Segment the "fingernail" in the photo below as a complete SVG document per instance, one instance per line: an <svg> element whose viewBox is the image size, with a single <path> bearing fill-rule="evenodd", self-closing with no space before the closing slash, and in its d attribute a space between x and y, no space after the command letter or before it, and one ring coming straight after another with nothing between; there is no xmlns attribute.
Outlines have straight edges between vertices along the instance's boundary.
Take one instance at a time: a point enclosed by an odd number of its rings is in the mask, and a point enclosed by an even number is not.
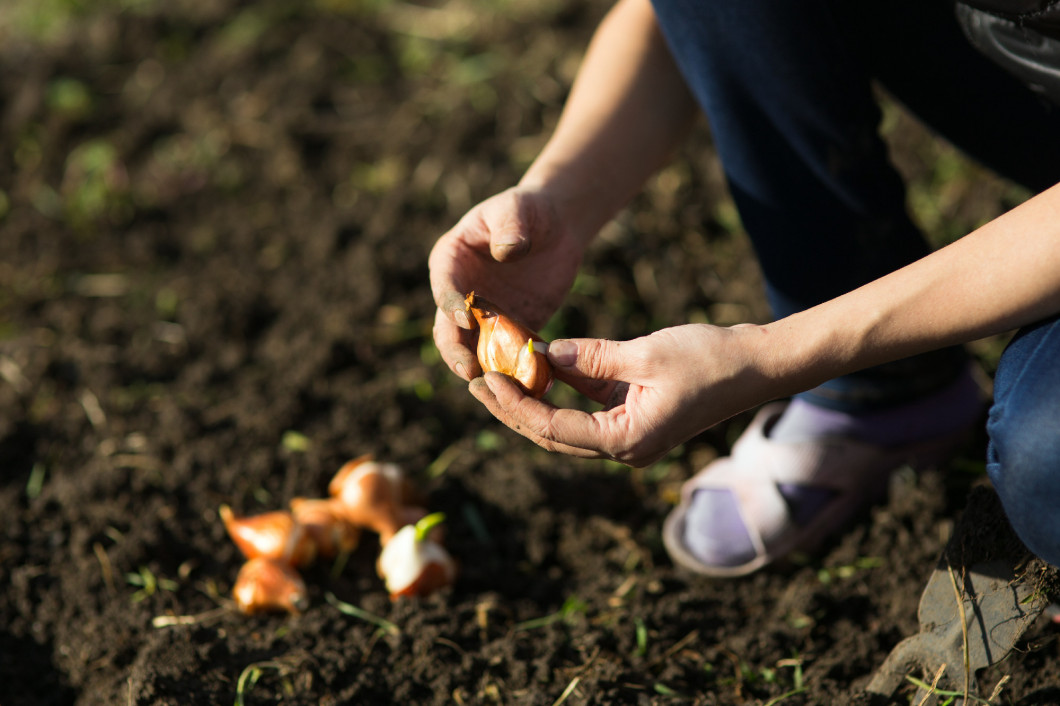
<svg viewBox="0 0 1060 706"><path fill-rule="evenodd" d="M465 367L462 363L458 362L454 366L456 372L458 376L465 380L470 380Z"/></svg>
<svg viewBox="0 0 1060 706"><path fill-rule="evenodd" d="M495 247L509 249L523 246L526 242L526 238L516 231L508 230L499 234L493 242Z"/></svg>
<svg viewBox="0 0 1060 706"><path fill-rule="evenodd" d="M453 317L458 326L467 329L471 328L470 320L465 310L456 309L453 313Z"/></svg>
<svg viewBox="0 0 1060 706"><path fill-rule="evenodd" d="M549 358L554 364L565 367L573 365L577 360L577 355L578 351L577 344L572 341L566 340L559 340L550 342L548 352Z"/></svg>
<svg viewBox="0 0 1060 706"><path fill-rule="evenodd" d="M514 255L521 253L528 248L528 243L526 239L517 236L503 237L504 238L496 241L492 244L492 250L495 256L501 259L505 259Z"/></svg>

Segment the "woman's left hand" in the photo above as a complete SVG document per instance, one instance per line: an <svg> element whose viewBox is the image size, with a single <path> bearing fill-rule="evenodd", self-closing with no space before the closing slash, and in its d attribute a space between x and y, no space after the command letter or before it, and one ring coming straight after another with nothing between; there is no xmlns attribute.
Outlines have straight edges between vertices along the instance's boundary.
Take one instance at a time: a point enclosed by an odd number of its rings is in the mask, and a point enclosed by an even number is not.
<svg viewBox="0 0 1060 706"><path fill-rule="evenodd" d="M641 338L623 342L595 339L556 340L549 345L549 357L558 378L605 407L594 413L560 408L524 395L509 378L494 372L472 381L470 391L504 424L546 449L588 458L608 458L639 468L662 458L670 449L723 420L771 398L767 377L757 372L753 344L764 332L761 327L746 325L729 328L692 324L665 329Z"/></svg>

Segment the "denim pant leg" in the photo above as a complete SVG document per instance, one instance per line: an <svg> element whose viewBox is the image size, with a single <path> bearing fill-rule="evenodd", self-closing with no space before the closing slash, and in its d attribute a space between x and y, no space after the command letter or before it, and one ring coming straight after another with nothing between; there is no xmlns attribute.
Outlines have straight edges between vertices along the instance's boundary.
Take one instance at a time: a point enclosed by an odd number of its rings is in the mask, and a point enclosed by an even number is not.
<svg viewBox="0 0 1060 706"><path fill-rule="evenodd" d="M656 14L675 59L708 118L729 187L761 263L774 313L781 317L844 293L927 255L929 247L907 215L903 182L891 165L878 131L880 116L871 83L880 79L939 128L954 128L955 141L1001 168L1040 163L1040 152L1021 150L1017 159L1006 144L995 144L1000 126L1017 127L1026 114L1038 111L1026 130L1038 138L1047 124L1056 135L1057 120L1049 121L1031 94L968 46L954 20L948 3L931 0L799 0L655 0ZM960 349L947 349L840 378L806 394L817 404L852 411L889 406L926 394L952 381L963 368Z"/></svg>
<svg viewBox="0 0 1060 706"><path fill-rule="evenodd" d="M1060 566L1060 319L1056 317L1020 331L1003 354L995 379L993 404L988 421L989 444L987 469L1013 527L1030 550L1053 565Z"/></svg>

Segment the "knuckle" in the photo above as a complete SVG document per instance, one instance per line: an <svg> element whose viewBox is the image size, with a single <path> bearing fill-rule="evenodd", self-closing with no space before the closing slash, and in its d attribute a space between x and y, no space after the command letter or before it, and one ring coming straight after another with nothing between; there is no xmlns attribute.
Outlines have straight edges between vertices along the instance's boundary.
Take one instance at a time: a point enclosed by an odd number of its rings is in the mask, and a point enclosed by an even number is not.
<svg viewBox="0 0 1060 706"><path fill-rule="evenodd" d="M608 379L616 367L617 359L616 351L618 345L610 341L591 339L585 343L585 356L579 355L579 361L583 360L587 363L585 371L589 377L597 379Z"/></svg>

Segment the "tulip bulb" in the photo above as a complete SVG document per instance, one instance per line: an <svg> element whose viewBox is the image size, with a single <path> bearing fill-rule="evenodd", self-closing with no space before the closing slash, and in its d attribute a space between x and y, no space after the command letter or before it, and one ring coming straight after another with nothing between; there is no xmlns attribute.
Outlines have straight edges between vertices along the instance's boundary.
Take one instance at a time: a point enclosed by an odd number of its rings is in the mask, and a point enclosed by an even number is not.
<svg viewBox="0 0 1060 706"><path fill-rule="evenodd" d="M240 570L233 589L233 596L240 611L245 614L250 615L266 612L285 611L296 614L304 610L308 602L305 583L296 571L288 565L274 560L260 557L249 559Z"/></svg>
<svg viewBox="0 0 1060 706"><path fill-rule="evenodd" d="M479 328L477 357L482 370L500 372L514 379L526 394L539 399L552 387L553 373L546 354L547 346L542 338L533 331L500 311L492 304L472 292L465 297L465 308L474 316Z"/></svg>
<svg viewBox="0 0 1060 706"><path fill-rule="evenodd" d="M295 498L290 501L291 512L296 522L303 526L307 534L315 544L317 557L330 558L351 552L358 546L362 529L345 520L343 507L335 499Z"/></svg>
<svg viewBox="0 0 1060 706"><path fill-rule="evenodd" d="M429 536L431 530L445 518L441 512L423 518L414 525L407 525L401 528L382 549L377 564L378 573L384 580L391 599L425 596L451 584L456 576L456 564L444 547Z"/></svg>
<svg viewBox="0 0 1060 706"><path fill-rule="evenodd" d="M401 527L408 525L414 525L429 515L429 511L424 507L416 505L408 505L400 508L398 515L399 522ZM436 526L431 533L431 538L440 541L444 534L442 526Z"/></svg>
<svg viewBox="0 0 1060 706"><path fill-rule="evenodd" d="M222 505L219 512L228 533L241 552L249 559L264 558L294 566L305 566L315 558L316 547L304 526L297 522L291 512L279 511L269 512L254 516L237 517L229 506Z"/></svg>
<svg viewBox="0 0 1060 706"><path fill-rule="evenodd" d="M406 483L401 469L395 465L375 462L369 454L352 460L343 465L329 484L329 493L337 501L340 511L347 522L360 527L365 527L379 534L382 543L386 543L402 525L401 509L406 491Z"/></svg>

